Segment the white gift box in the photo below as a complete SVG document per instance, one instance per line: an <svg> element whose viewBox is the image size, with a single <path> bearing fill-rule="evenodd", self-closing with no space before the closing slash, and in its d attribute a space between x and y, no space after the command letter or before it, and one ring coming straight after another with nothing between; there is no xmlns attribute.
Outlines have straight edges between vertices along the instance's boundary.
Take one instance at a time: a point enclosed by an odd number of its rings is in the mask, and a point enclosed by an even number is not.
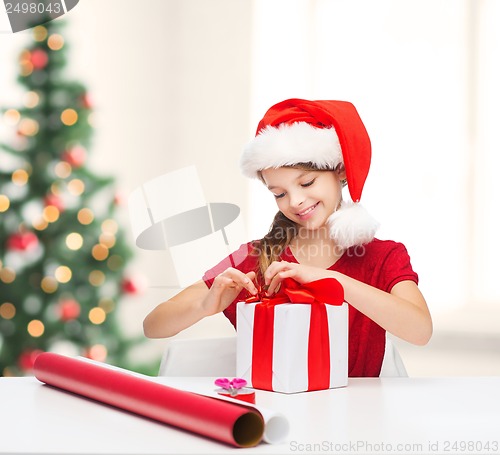
<svg viewBox="0 0 500 455"><path fill-rule="evenodd" d="M272 390L277 392L290 393L308 391L308 351L311 304L304 304L291 303L275 305L274 327L269 329L274 332L273 349L272 380ZM348 379L348 304L345 302L339 306L326 304L328 321L330 356L330 379L329 388L343 387L347 385ZM252 303L238 302L237 307L237 376L245 379L252 388L252 352L254 319L255 307L260 303Z"/></svg>

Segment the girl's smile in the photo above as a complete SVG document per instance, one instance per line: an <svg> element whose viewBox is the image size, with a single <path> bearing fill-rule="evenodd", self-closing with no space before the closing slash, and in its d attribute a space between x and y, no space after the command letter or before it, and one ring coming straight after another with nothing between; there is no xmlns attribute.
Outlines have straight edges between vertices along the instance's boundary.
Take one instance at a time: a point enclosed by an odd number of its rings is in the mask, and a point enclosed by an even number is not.
<svg viewBox="0 0 500 455"><path fill-rule="evenodd" d="M306 209L298 213L297 214L298 217L303 220L306 220L313 216L313 213L316 208L319 204L319 202L317 202L317 203Z"/></svg>

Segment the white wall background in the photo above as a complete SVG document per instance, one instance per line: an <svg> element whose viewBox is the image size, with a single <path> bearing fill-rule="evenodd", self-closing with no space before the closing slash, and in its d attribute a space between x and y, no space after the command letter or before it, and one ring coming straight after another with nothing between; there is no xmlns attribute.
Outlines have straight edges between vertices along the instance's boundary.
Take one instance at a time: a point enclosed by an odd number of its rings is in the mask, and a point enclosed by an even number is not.
<svg viewBox="0 0 500 455"><path fill-rule="evenodd" d="M96 108L96 135L91 157L93 167L116 175L125 194L152 178L180 167L195 164L208 201L233 202L242 208L249 239L264 235L275 211L274 202L260 185L246 182L237 169L241 146L253 135L256 124L269 106L288 97L350 100L356 105L369 131L373 146L373 165L363 196L365 206L383 223L378 236L405 242L434 317L436 333L447 331L498 334L500 323L500 289L497 285L499 247L496 236L500 190L496 182L500 162L498 129L500 30L500 6L497 0L152 0L125 5L122 0L84 0L69 14L67 38L71 47L69 72L89 86ZM176 290L157 288L174 284L167 254L139 250L135 267L147 276L150 286L146 294L125 304L129 329L140 331L143 315ZM0 34L0 105L17 105L21 93L15 82L17 53L27 36ZM212 318L182 336L230 334L231 329L223 318ZM164 340L150 345L163 347Z"/></svg>

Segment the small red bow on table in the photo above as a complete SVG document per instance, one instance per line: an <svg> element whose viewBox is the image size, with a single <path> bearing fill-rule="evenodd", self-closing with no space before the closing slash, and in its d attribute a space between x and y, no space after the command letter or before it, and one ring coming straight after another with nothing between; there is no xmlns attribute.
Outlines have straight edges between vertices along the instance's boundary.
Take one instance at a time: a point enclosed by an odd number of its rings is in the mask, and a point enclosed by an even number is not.
<svg viewBox="0 0 500 455"><path fill-rule="evenodd" d="M240 378L235 378L231 380L227 378L219 378L215 380L215 385L220 387L225 390L229 392L231 396L236 396L241 389L247 385L247 380Z"/></svg>
<svg viewBox="0 0 500 455"><path fill-rule="evenodd" d="M218 394L229 397L241 400L246 402L255 404L255 392L250 389L246 389L247 381L241 378L233 378L231 381L227 378L217 378L215 381L215 385L221 388L216 390Z"/></svg>

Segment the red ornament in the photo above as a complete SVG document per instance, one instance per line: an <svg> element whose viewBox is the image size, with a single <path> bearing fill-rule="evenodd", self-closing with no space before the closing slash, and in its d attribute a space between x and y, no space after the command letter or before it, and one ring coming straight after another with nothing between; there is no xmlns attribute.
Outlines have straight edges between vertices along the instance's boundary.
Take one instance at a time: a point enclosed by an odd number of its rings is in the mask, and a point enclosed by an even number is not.
<svg viewBox="0 0 500 455"><path fill-rule="evenodd" d="M126 293L133 294L137 293L137 287L133 280L129 278L127 278L123 280L122 285L122 290Z"/></svg>
<svg viewBox="0 0 500 455"><path fill-rule="evenodd" d="M81 306L76 300L72 299L64 299L59 302L58 307L58 312L61 320L65 322L76 319L80 315L81 311Z"/></svg>
<svg viewBox="0 0 500 455"><path fill-rule="evenodd" d="M85 93L80 96L80 101L83 108L87 109L91 109L93 106L93 105L92 101L88 93Z"/></svg>
<svg viewBox="0 0 500 455"><path fill-rule="evenodd" d="M121 191L116 191L113 201L116 206L123 206L125 202L125 198L126 200L124 193Z"/></svg>
<svg viewBox="0 0 500 455"><path fill-rule="evenodd" d="M40 49L36 49L31 52L31 56L30 59L34 69L36 70L40 70L46 67L46 66L48 62L48 56L46 52L44 50Z"/></svg>
<svg viewBox="0 0 500 455"><path fill-rule="evenodd" d="M20 232L13 234L7 239L6 246L8 250L21 251L30 251L34 249L38 246L39 242L38 238L35 233L29 231L27 232Z"/></svg>
<svg viewBox="0 0 500 455"><path fill-rule="evenodd" d="M99 362L103 362L106 360L107 354L107 350L105 346L100 344L97 344L90 347L86 348L84 352L83 351L83 356L89 359L94 360Z"/></svg>
<svg viewBox="0 0 500 455"><path fill-rule="evenodd" d="M18 359L18 365L23 371L28 372L33 370L34 365L36 358L44 351L37 349L33 350L27 350L22 353L21 354Z"/></svg>
<svg viewBox="0 0 500 455"><path fill-rule="evenodd" d="M60 212L64 211L65 208L63 200L58 196L54 194L48 194L44 199L44 203L45 207L49 206L53 206L57 208Z"/></svg>
<svg viewBox="0 0 500 455"><path fill-rule="evenodd" d="M123 279L122 284L122 289L124 293L131 294L140 294L144 292L147 286L145 280L141 277L138 276L134 277L128 277Z"/></svg>
<svg viewBox="0 0 500 455"><path fill-rule="evenodd" d="M72 167L77 168L81 167L85 163L87 156L86 149L81 146L75 146L63 152L61 157L63 161L64 161L71 165Z"/></svg>

